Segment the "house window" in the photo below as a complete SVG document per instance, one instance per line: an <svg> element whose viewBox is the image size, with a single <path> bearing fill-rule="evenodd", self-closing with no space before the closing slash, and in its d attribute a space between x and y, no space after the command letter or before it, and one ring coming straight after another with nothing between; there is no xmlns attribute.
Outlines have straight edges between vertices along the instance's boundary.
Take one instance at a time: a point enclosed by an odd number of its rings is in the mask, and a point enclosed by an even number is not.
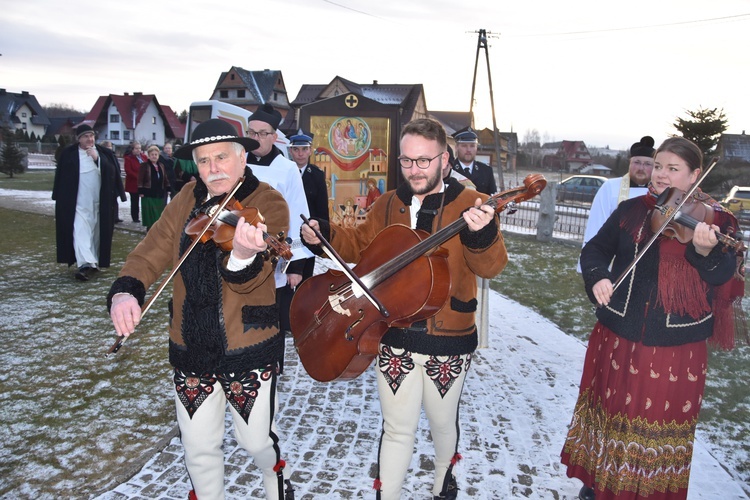
<svg viewBox="0 0 750 500"><path fill-rule="evenodd" d="M113 140L119 140L119 131L110 131L110 139Z"/></svg>
<svg viewBox="0 0 750 500"><path fill-rule="evenodd" d="M227 98L228 96L228 91L226 90L220 90L220 98Z"/></svg>
<svg viewBox="0 0 750 500"><path fill-rule="evenodd" d="M230 80L234 80L235 76L236 75L232 74L230 76Z"/></svg>
<svg viewBox="0 0 750 500"><path fill-rule="evenodd" d="M152 117L151 122L152 120L152 124L156 124L156 117Z"/></svg>
<svg viewBox="0 0 750 500"><path fill-rule="evenodd" d="M25 130L27 129L27 124L28 123L24 122L22 124L22 129Z"/></svg>
<svg viewBox="0 0 750 500"><path fill-rule="evenodd" d="M245 98L245 90L238 90L237 93L237 97L240 98Z"/></svg>
<svg viewBox="0 0 750 500"><path fill-rule="evenodd" d="M276 92L274 92L274 101L278 101L278 93Z"/></svg>
<svg viewBox="0 0 750 500"><path fill-rule="evenodd" d="M152 133L152 140L156 140L156 133L154 133L156 132Z"/></svg>
<svg viewBox="0 0 750 500"><path fill-rule="evenodd" d="M21 118L25 118L27 117L27 113L23 112L22 112L21 116L23 117Z"/></svg>
<svg viewBox="0 0 750 500"><path fill-rule="evenodd" d="M113 114L111 115L110 116L110 123L119 123L120 121L120 116L117 114Z"/></svg>

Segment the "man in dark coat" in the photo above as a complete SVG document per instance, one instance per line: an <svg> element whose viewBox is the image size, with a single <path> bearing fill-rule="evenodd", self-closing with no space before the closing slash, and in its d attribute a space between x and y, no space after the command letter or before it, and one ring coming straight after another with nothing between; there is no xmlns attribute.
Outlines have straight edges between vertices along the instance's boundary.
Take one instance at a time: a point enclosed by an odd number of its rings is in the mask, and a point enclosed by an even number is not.
<svg viewBox="0 0 750 500"><path fill-rule="evenodd" d="M292 159L299 169L301 174L308 206L311 218L328 221L329 217L328 204L328 192L326 184L326 175L320 168L309 162L312 151L312 136L305 133L300 129L296 135L290 137L290 144L289 149ZM315 257L305 259L305 264L302 275L302 281L312 276L314 271Z"/></svg>
<svg viewBox="0 0 750 500"><path fill-rule="evenodd" d="M496 194L497 190L493 169L488 165L484 163L475 161L478 145L478 136L470 127L466 129L458 132L453 135L457 145L457 153L458 160L454 165L454 169L468 178L474 185L477 191L490 195Z"/></svg>
<svg viewBox="0 0 750 500"><path fill-rule="evenodd" d="M112 211L118 196L124 202L126 198L117 158L112 150L95 144L95 132L89 125L83 124L76 129L78 142L63 149L57 164L52 195L55 201L57 262L77 266L76 279L86 282L97 269L109 267L114 226Z"/></svg>

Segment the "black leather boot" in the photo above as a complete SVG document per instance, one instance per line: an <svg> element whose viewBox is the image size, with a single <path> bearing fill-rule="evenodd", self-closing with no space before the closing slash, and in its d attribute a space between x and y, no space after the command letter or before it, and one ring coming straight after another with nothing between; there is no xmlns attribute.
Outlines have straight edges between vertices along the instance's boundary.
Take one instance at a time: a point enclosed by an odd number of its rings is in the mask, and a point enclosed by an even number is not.
<svg viewBox="0 0 750 500"><path fill-rule="evenodd" d="M455 500L457 497L458 489L456 479L449 471L449 475L447 476L442 489L440 495L434 496L434 500Z"/></svg>
<svg viewBox="0 0 750 500"><path fill-rule="evenodd" d="M578 496L579 500L595 500L595 490L589 487L584 485L581 489Z"/></svg>

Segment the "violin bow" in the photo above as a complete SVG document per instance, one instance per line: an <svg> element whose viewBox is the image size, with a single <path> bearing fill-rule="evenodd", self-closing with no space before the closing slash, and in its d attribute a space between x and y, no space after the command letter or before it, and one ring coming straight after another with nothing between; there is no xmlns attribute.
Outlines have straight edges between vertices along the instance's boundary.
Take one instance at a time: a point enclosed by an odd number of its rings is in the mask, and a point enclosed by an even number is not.
<svg viewBox="0 0 750 500"><path fill-rule="evenodd" d="M148 312L155 301L160 295L174 276L175 276L181 266L205 234L210 226L213 225L244 181L246 177L242 176L237 182L229 194L227 194L222 202L211 216L209 221L200 233L193 241L190 246L166 278L164 279L155 292L142 307L141 318ZM105 355L107 357L118 352L128 338L127 336L118 336L116 340Z"/></svg>
<svg viewBox="0 0 750 500"><path fill-rule="evenodd" d="M318 230L310 226L310 220L302 214L299 215L302 219L315 234L321 242L324 252L332 259L339 263L343 272L349 279L352 283L359 287L361 291L366 297L380 312L384 317L388 317L390 314L385 307L372 293L367 286L363 283L359 277L354 274L348 266Z"/></svg>
<svg viewBox="0 0 750 500"><path fill-rule="evenodd" d="M691 196L718 162L718 157L714 157L702 176L689 190L677 206L665 219L663 223L629 265L621 274L613 285L613 292L618 288L629 274L630 274L646 252L653 244L672 220L677 217L681 208Z"/></svg>

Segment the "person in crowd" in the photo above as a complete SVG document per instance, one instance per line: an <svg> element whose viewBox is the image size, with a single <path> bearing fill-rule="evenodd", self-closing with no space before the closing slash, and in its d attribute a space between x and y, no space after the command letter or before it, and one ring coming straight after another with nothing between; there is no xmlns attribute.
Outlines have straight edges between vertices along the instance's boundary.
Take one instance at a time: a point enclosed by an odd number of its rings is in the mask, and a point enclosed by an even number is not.
<svg viewBox="0 0 750 500"><path fill-rule="evenodd" d="M627 199L642 195L647 193L647 185L650 180L653 167L654 146L655 142L651 136L645 136L632 145L629 151L630 156L628 173L622 177L608 180L599 188L592 202L584 234L583 247L595 235L610 215L621 202ZM580 261L577 265L577 270L581 273Z"/></svg>
<svg viewBox="0 0 750 500"><path fill-rule="evenodd" d="M173 156L173 146L171 142L167 142L163 146L159 161L163 165L169 185L169 189L165 195L165 203L170 199L174 198L177 192L176 185L177 183L175 171L175 160Z"/></svg>
<svg viewBox="0 0 750 500"><path fill-rule="evenodd" d="M448 175L447 136L439 122L431 119L419 119L406 124L401 133L399 164L405 182L380 196L361 224L350 228L314 219L301 227L305 243L314 247L322 243L311 228L319 229L345 262L357 263L363 251L387 225L400 224L434 234L452 222L462 219L467 226L441 246L447 250L451 284L450 297L445 306L433 317L402 328L389 328L381 340L375 366L383 423L378 455L378 468L374 487L380 500L400 499L403 484L412 456L415 437L422 407L428 420L435 449L433 495L440 499L456 499L457 485L452 466L459 460L459 404L465 378L478 342L475 320L477 281L474 276L495 277L505 266L508 259L498 219L493 209L483 203L488 196L464 187Z"/></svg>
<svg viewBox="0 0 750 500"><path fill-rule="evenodd" d="M489 165L476 161L478 145L478 137L475 131L469 127L454 134L453 137L456 142L456 154L459 160L454 164L453 168L469 179L479 192L492 195L497 192L495 177L493 170Z"/></svg>
<svg viewBox="0 0 750 500"><path fill-rule="evenodd" d="M138 193L141 198L141 210L142 224L149 230L162 214L166 203L165 200L170 188L164 165L160 162L160 152L159 147L155 145L151 145L147 150L147 161L141 163L138 176Z"/></svg>
<svg viewBox="0 0 750 500"><path fill-rule="evenodd" d="M296 164L301 174L303 185L308 206L311 217L321 220L329 221L328 202L328 192L325 173L317 166L308 162L312 153L312 135L305 133L300 129L296 135L291 136L289 149L292 159ZM302 281L312 276L314 272L315 256L306 259L302 273ZM291 296L287 299L291 304Z"/></svg>
<svg viewBox="0 0 750 500"><path fill-rule="evenodd" d="M138 178L141 164L147 160L146 156L142 151L142 147L139 141L133 141L124 156L125 182L125 191L129 194L131 206L131 217L133 222L140 223L140 198L138 188Z"/></svg>
<svg viewBox="0 0 750 500"><path fill-rule="evenodd" d="M57 162L51 199L55 200L56 243L57 262L77 266L74 277L81 281L88 281L95 271L110 266L114 221L112 216L117 196L126 201L118 161L112 150L95 144L95 132L89 125L83 124L76 128L77 142L63 149Z"/></svg>
<svg viewBox="0 0 750 500"><path fill-rule="evenodd" d="M177 158L193 158L199 168L199 179L185 186L189 192L174 199L138 246L129 255L107 298L111 318L119 336L131 335L140 321L146 291L166 270L175 267L191 244L191 237L185 233L186 223L207 215L245 177L234 196L245 207L255 207L265 216L265 223L250 224L241 216L236 224L230 251L224 250L211 239L196 245L173 278L169 328L169 359L174 368L174 381L176 413L187 468L193 487L192 498L203 499L224 498L224 455L222 450L226 404L230 405L236 439L253 458L262 475L267 500L293 499L293 492L281 454L275 427L277 377L285 341L278 327L272 264L260 254L268 248L263 234L288 230L288 208L281 195L267 184L259 181L245 165L246 150L257 149L256 140L238 136L232 125L217 119L210 119L196 126L191 143L177 150Z"/></svg>
<svg viewBox="0 0 750 500"><path fill-rule="evenodd" d="M116 195L113 204L113 219L115 224L124 222L119 215L118 195ZM114 152L116 157L115 148L110 140L105 140L100 142L100 145L109 149ZM118 175L122 176L122 172L120 164L118 159L117 168L118 166Z"/></svg>
<svg viewBox="0 0 750 500"><path fill-rule="evenodd" d="M248 136L258 141L259 147L251 151L247 159L255 176L280 191L289 206L290 216L288 237L292 239L293 258L290 262L280 259L275 275L277 294L276 300L279 307L280 324L282 331L291 331L289 316L290 306L294 291L301 281L306 260L315 256L300 243L301 214L308 218L310 214L300 173L295 163L285 157L279 148L274 144L278 137L277 130L282 118L280 113L269 104L265 104L257 109L248 119Z"/></svg>
<svg viewBox="0 0 750 500"><path fill-rule="evenodd" d="M584 247L581 256L582 275L588 296L597 307L597 321L591 333L585 357L579 395L562 453L562 463L567 466L567 475L583 481L579 499L639 498L686 499L695 433L707 372L707 340L720 347L731 348L735 343L734 304L744 293L743 267L733 249L718 244L716 233L733 234L739 226L734 216L697 188L688 203L701 203L714 220L711 225L699 221L694 230L679 232L676 224L659 236L647 251L643 251L665 218L655 207L658 200L678 199L672 188L685 194L701 176L703 160L701 150L693 143L679 136L665 140L656 151L648 194L623 201ZM637 254L643 254L631 272L624 274ZM621 286L613 287L622 274Z"/></svg>
<svg viewBox="0 0 750 500"><path fill-rule="evenodd" d="M176 182L175 188L178 193L184 185L197 179L198 177L198 169L192 159L180 159L173 155L174 166L174 170Z"/></svg>

